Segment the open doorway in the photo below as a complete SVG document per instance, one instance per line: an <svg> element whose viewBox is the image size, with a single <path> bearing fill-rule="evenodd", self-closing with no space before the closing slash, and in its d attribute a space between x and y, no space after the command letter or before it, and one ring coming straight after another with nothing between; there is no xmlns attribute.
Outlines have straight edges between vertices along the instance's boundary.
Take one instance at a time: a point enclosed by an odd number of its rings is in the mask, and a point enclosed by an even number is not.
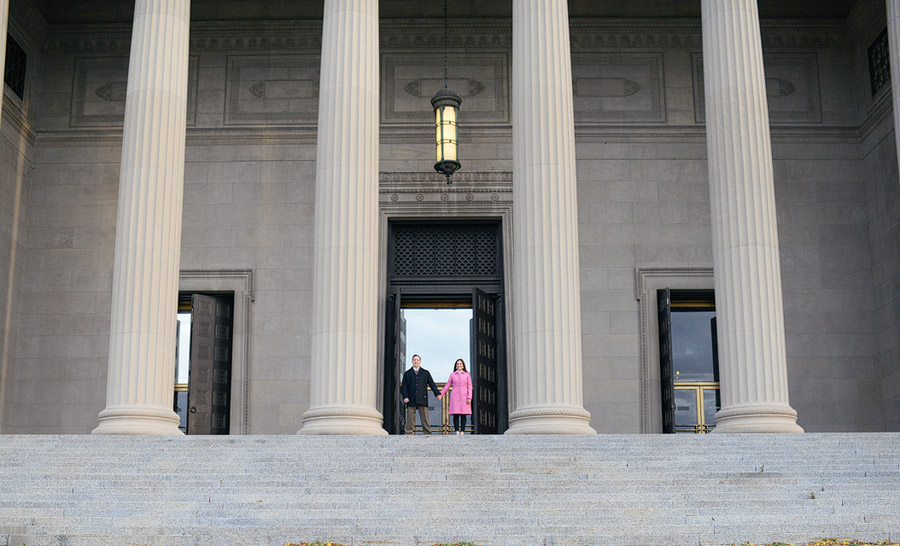
<svg viewBox="0 0 900 546"><path fill-rule="evenodd" d="M474 374L470 353L471 349L472 309L470 302L437 301L420 301L412 300L403 303L400 310L400 335L404 346L398 359L400 377L411 365L412 354L418 354L422 360L422 367L429 370L439 389L443 388L457 359L463 359L467 366L470 374ZM439 400L429 390L429 420L435 432L446 434L450 432L449 397ZM474 432L474 425L470 417L467 421L466 432ZM404 428L405 413L401 413L401 429ZM422 425L416 424L417 434Z"/></svg>
<svg viewBox="0 0 900 546"><path fill-rule="evenodd" d="M412 354L418 354L440 388L447 380L458 357L465 361L473 382L472 416L467 422L467 433L492 434L505 432L508 422L506 382L502 260L499 222L471 221L406 221L389 224L389 258L385 337L383 407L385 428L391 433L402 433L406 411L399 393L401 376L411 365ZM450 433L451 426L447 411L448 396L439 402L433 394L429 394L429 413L432 430L438 433Z"/></svg>

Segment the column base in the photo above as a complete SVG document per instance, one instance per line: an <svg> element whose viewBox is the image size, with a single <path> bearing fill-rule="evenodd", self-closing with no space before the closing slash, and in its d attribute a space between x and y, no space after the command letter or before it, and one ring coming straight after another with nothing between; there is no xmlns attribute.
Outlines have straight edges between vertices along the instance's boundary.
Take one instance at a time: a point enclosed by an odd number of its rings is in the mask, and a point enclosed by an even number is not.
<svg viewBox="0 0 900 546"><path fill-rule="evenodd" d="M534 407L518 409L510 414L510 427L505 434L596 434L595 430L590 427L590 413L581 408L565 406L553 406L547 407L538 406Z"/></svg>
<svg viewBox="0 0 900 546"><path fill-rule="evenodd" d="M180 423L179 417L173 411L144 407L126 407L108 408L100 412L98 418L98 426L90 434L123 435L183 435L182 431L178 428Z"/></svg>
<svg viewBox="0 0 900 546"><path fill-rule="evenodd" d="M804 429L796 424L797 412L789 406L770 404L754 404L728 407L721 410L715 414L715 427L711 433L803 433Z"/></svg>
<svg viewBox="0 0 900 546"><path fill-rule="evenodd" d="M323 435L387 435L387 431L382 428L383 421L381 413L371 408L348 406L326 406L311 409L304 414L302 427L296 434Z"/></svg>

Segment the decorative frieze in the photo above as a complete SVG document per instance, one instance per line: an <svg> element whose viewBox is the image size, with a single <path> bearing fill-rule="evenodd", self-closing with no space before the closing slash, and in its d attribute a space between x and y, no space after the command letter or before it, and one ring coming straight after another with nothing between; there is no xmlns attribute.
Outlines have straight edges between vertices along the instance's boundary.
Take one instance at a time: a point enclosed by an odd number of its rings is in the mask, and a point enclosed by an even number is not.
<svg viewBox="0 0 900 546"><path fill-rule="evenodd" d="M619 122L664 122L666 118L664 94L663 65L663 53L575 53L572 58L574 106L580 124Z"/></svg>
<svg viewBox="0 0 900 546"><path fill-rule="evenodd" d="M75 62L70 113L70 127L122 127L124 121L129 59L126 55L114 57L76 57ZM198 57L190 56L188 63L188 85L187 122L188 126L194 125L195 121L198 80Z"/></svg>
<svg viewBox="0 0 900 546"><path fill-rule="evenodd" d="M477 172L461 171L454 174L453 185L448 185L443 175L431 172L391 172L381 173L379 185L379 201L383 207L393 208L409 206L428 208L435 206L460 207L509 207L512 201L512 172Z"/></svg>
<svg viewBox="0 0 900 546"><path fill-rule="evenodd" d="M618 48L698 48L702 46L700 20L688 20L646 19L574 19L569 21L572 51ZM322 30L320 21L276 21L235 23L206 21L193 23L190 40L191 51L320 51ZM845 25L839 22L803 20L768 20L761 24L763 47L792 48L848 47L851 42ZM128 52L131 35L128 25L105 24L86 27L52 26L43 44L46 52ZM448 44L450 48L480 49L485 48L510 49L512 45L511 21L507 19L455 19L450 22ZM443 23L430 20L381 20L380 25L381 50L443 48Z"/></svg>
<svg viewBox="0 0 900 546"><path fill-rule="evenodd" d="M314 126L316 122L319 96L319 57L314 55L240 55L227 57L226 93L224 121L226 125L260 125L264 124L309 125Z"/></svg>
<svg viewBox="0 0 900 546"><path fill-rule="evenodd" d="M444 84L444 56L440 53L427 54L412 51L405 53L382 53L382 123L414 123L433 124L433 115L429 100ZM463 100L465 116L475 124L490 123L509 123L509 52L482 52L463 55L455 54L448 55L448 72L451 77L447 83L448 87L460 95Z"/></svg>
<svg viewBox="0 0 900 546"><path fill-rule="evenodd" d="M762 55L765 68L765 90L767 99L769 121L774 124L822 123L821 98L819 88L818 58L816 52L769 53ZM698 52L692 54L693 93L695 110L695 120L699 123L705 123L705 101L703 63L703 54Z"/></svg>

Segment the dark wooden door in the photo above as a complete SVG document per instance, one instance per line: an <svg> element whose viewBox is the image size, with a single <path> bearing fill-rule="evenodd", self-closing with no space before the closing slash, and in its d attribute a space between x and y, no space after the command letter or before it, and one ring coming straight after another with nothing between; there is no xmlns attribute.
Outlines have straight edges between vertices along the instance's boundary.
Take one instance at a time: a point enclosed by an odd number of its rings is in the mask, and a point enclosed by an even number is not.
<svg viewBox="0 0 900 546"><path fill-rule="evenodd" d="M400 383L404 362L404 356L402 318L400 306L400 289L392 289L387 296L387 302L386 327L387 331L384 356L385 368L383 390L383 411L384 427L389 434L400 434L403 429L403 419L405 419L405 413L402 401L400 397Z"/></svg>
<svg viewBox="0 0 900 546"><path fill-rule="evenodd" d="M663 433L675 433L674 369L671 324L671 292L668 288L657 291L658 303L659 347L662 425Z"/></svg>
<svg viewBox="0 0 900 546"><path fill-rule="evenodd" d="M498 364L497 302L496 297L474 288L473 295L474 345L475 352L474 357L475 378L474 383L475 397L473 411L473 418L476 434L495 434L499 433L498 396L498 383L499 379Z"/></svg>
<svg viewBox="0 0 900 546"><path fill-rule="evenodd" d="M188 417L187 430L188 434L228 434L229 430L232 332L232 315L233 305L230 297L198 294L192 294L191 354L188 393Z"/></svg>

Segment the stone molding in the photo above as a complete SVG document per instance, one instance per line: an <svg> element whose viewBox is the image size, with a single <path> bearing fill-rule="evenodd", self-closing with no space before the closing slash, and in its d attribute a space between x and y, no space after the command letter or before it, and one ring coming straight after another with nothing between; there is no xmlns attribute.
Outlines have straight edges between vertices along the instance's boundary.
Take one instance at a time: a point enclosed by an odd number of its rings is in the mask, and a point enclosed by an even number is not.
<svg viewBox="0 0 900 546"><path fill-rule="evenodd" d="M231 420L232 426L230 434L250 434L249 396L251 372L250 359L250 343L252 326L251 315L252 304L255 300L255 288L254 269L182 269L179 273L179 290L193 292L216 291L229 291L234 293L234 318L240 318L241 322L236 320L232 327L232 376L234 380L232 391L238 384L240 395L236 396L232 393L231 400L239 402L231 406ZM235 346L239 342L241 347Z"/></svg>
<svg viewBox="0 0 900 546"><path fill-rule="evenodd" d="M654 342L658 337L658 323L656 299L650 296L651 292L662 288L683 289L714 289L713 269L708 267L637 267L635 271L635 297L640 303L640 338L641 380L640 388L641 400L641 433L645 434L661 432L661 409L658 404L650 404L654 396L653 389L654 369L657 383L659 379L659 365L658 342ZM654 408L659 409L654 420ZM657 347L657 351L652 351L653 347Z"/></svg>
<svg viewBox="0 0 900 546"><path fill-rule="evenodd" d="M512 251L514 244L514 235L512 231L512 171L468 171L462 170L453 175L453 183L448 185L444 176L434 172L381 172L379 179L379 248L387 249L388 243L389 221L404 219L426 220L435 219L499 219L501 228L503 269L505 273L504 288L504 310L506 314L506 331L511 332L515 325L517 309L509 297L514 276L513 271L514 257ZM379 307L384 309L387 299L387 252L380 252L378 260ZM506 344L507 374L512 382L516 363L514 347L508 335ZM384 354L384 314L379 316L378 343L378 354ZM509 390L509 405L515 408L516 398L512 383ZM383 384L383 369L379 369L378 384ZM379 407L383 400L379 392ZM449 197L445 200L441 199L442 194ZM465 199L472 194L473 200ZM391 198L395 195L399 197L395 200Z"/></svg>
<svg viewBox="0 0 900 546"><path fill-rule="evenodd" d="M312 126L263 127L187 128L187 146L267 144L286 145L314 145L316 141L316 128ZM576 142L684 142L689 140L699 143L705 143L705 128L702 124L655 126L618 124L606 126L576 124ZM816 126L776 126L771 128L772 141L782 143L799 142L808 143L858 142L866 137L890 112L890 98L886 95L887 103L875 109L860 127ZM85 128L57 131L36 131L28 124L30 138L36 143L79 147L121 145L122 140L122 128ZM397 141L426 140L433 138L433 129L423 128L418 130L381 127L381 143ZM512 128L460 131L461 140L494 141L509 141L512 136ZM4 115L10 115L10 110L6 110Z"/></svg>
<svg viewBox="0 0 900 546"><path fill-rule="evenodd" d="M218 22L200 21L191 23L190 51L239 50L257 51L274 50L321 50L321 21L276 21ZM647 18L625 19L570 19L571 49L577 51L611 48L650 47L701 47L700 19L676 20ZM783 19L761 21L763 47L845 47L851 44L844 21L823 21ZM118 24L54 25L48 27L44 45L46 51L106 52L130 50L131 26ZM512 47L511 19L457 19L450 22L449 46L454 49L485 48L507 49ZM381 19L380 46L384 50L428 47L439 48L443 46L443 22L430 20L407 20Z"/></svg>

